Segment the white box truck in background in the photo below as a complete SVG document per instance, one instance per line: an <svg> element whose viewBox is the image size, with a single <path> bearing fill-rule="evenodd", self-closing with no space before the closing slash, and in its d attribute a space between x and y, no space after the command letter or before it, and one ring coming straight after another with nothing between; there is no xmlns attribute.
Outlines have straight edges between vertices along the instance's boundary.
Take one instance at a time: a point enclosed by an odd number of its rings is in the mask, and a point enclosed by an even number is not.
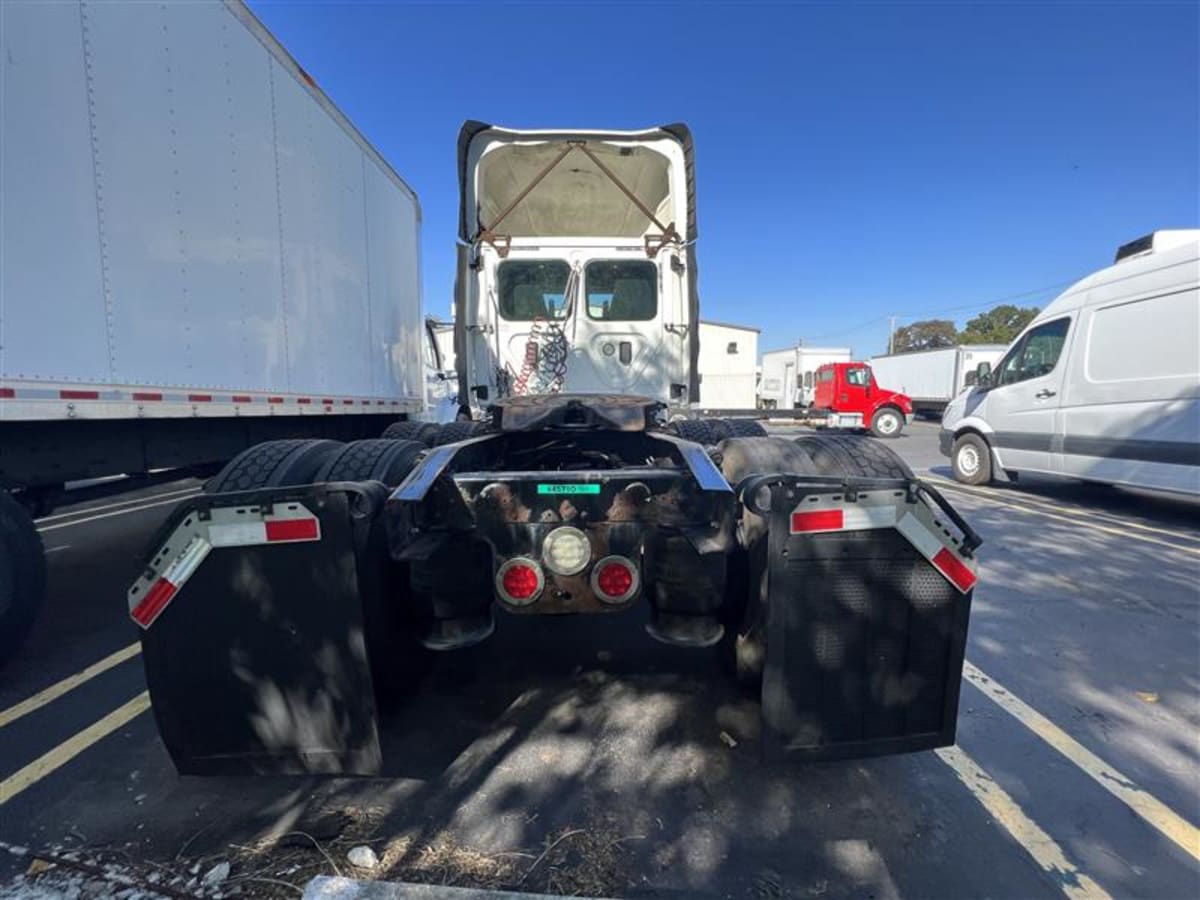
<svg viewBox="0 0 1200 900"><path fill-rule="evenodd" d="M964 389L972 385L977 365L985 361L994 366L1008 347L1002 344L980 344L950 347L899 354L889 354L870 357L870 364L879 382L912 398L915 415L941 415L948 403Z"/></svg>
<svg viewBox="0 0 1200 900"><path fill-rule="evenodd" d="M153 471L211 471L250 445L270 438L376 438L389 422L424 410L424 396L418 200L409 187L240 2L5 4L3 37L2 272L0 279L0 661L15 649L39 606L45 566L31 516L86 495L63 490L68 483L125 474L101 486L107 492L149 482Z"/></svg>
<svg viewBox="0 0 1200 900"><path fill-rule="evenodd" d="M813 347L799 345L784 349L763 353L758 393L758 404L760 408L781 410L802 409L811 405L813 400L815 371L826 363L851 362L851 348Z"/></svg>

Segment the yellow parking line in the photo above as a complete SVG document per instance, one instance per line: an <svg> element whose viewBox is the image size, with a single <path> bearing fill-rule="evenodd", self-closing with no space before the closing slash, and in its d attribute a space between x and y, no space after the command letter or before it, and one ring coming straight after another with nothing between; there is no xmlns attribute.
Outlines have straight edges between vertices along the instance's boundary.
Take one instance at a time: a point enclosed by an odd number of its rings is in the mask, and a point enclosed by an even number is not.
<svg viewBox="0 0 1200 900"><path fill-rule="evenodd" d="M1145 821L1188 853L1194 859L1200 862L1200 830L1089 750L968 661L964 666L964 677L1006 711L1061 754Z"/></svg>
<svg viewBox="0 0 1200 900"><path fill-rule="evenodd" d="M1000 787L992 777L958 747L936 749L935 754L954 771L962 783L988 812L1044 871L1058 883L1064 895L1073 900L1103 900L1111 896L1072 863L1060 846L1024 812L1012 797Z"/></svg>
<svg viewBox="0 0 1200 900"><path fill-rule="evenodd" d="M982 495L981 498L997 506L1045 517L1072 525L1106 533L1128 539L1156 545L1187 553L1200 555L1200 546L1189 546L1162 540L1119 528L1110 527L1091 522L1082 517L1073 517L1052 512L1032 506L1025 506L999 501L988 495ZM958 488L946 488L952 493L957 492ZM1175 535L1183 539L1188 539L1182 535Z"/></svg>
<svg viewBox="0 0 1200 900"><path fill-rule="evenodd" d="M105 737L128 723L150 707L149 692L143 692L131 700L57 746L0 783L0 806L56 770Z"/></svg>
<svg viewBox="0 0 1200 900"><path fill-rule="evenodd" d="M5 710L0 711L0 729L25 715L46 705L96 676L137 655L141 651L140 643L133 643L95 663Z"/></svg>
<svg viewBox="0 0 1200 900"><path fill-rule="evenodd" d="M1094 508L1066 505L1052 499L1026 493L1002 493L993 488L981 488L965 485L942 476L930 474L928 480L933 481L951 491L1003 502L1003 498L1008 497L1015 501L1020 500L1040 509L1046 509L1065 514L1076 513L1083 516L1103 517L1105 521L1151 533L1184 540L1196 540L1196 535L1152 526L1135 521L1122 519L1118 514Z"/></svg>

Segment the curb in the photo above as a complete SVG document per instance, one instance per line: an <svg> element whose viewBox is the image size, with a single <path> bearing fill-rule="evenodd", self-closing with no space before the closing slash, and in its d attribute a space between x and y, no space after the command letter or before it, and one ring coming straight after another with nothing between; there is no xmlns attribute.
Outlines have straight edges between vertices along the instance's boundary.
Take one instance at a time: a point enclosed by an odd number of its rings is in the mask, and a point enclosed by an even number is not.
<svg viewBox="0 0 1200 900"><path fill-rule="evenodd" d="M522 892L452 887L423 884L377 881L364 881L342 877L316 876L306 886L301 900L569 900L561 895L533 894ZM571 900L605 900L605 898L582 898L576 897Z"/></svg>

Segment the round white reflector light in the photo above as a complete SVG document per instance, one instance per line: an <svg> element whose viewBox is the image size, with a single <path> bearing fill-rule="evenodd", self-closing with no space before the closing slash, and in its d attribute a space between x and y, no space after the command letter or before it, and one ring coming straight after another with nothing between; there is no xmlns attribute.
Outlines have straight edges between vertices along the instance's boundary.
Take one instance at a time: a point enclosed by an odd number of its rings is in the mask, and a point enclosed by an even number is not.
<svg viewBox="0 0 1200 900"><path fill-rule="evenodd" d="M585 569L591 558L591 546L586 534L580 530L572 527L560 527L550 532L544 540L542 548L542 558L547 568L560 575L568 576L577 574Z"/></svg>

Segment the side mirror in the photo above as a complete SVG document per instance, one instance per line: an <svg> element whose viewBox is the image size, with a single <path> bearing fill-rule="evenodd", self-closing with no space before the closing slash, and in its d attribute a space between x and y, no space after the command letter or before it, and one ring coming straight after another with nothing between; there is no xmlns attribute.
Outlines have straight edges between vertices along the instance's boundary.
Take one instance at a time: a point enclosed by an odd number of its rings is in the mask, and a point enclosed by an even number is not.
<svg viewBox="0 0 1200 900"><path fill-rule="evenodd" d="M975 382L981 387L989 387L991 384L991 366L990 362L985 361L978 364L975 371Z"/></svg>

